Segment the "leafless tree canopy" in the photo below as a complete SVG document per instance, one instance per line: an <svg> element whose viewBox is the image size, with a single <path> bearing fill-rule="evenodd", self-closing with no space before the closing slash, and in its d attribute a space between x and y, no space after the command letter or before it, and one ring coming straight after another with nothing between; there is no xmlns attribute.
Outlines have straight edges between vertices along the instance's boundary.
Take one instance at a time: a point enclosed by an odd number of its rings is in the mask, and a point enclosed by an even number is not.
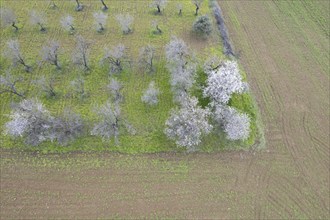
<svg viewBox="0 0 330 220"><path fill-rule="evenodd" d="M108 16L105 14L101 12L96 12L93 14L94 20L95 18L95 23L97 27L98 28L96 28L98 32L101 32L105 30L105 27Z"/></svg>
<svg viewBox="0 0 330 220"><path fill-rule="evenodd" d="M40 31L44 32L45 31L46 31L45 25L46 23L46 19L44 14L43 13L39 13L33 10L34 11L31 11L30 17L30 21L32 25L38 25L40 27Z"/></svg>
<svg viewBox="0 0 330 220"><path fill-rule="evenodd" d="M41 51L42 61L45 62L49 63L56 66L57 69L60 69L60 67L58 59L58 50L60 46L58 42L54 41L50 41L50 43L49 44L44 46Z"/></svg>
<svg viewBox="0 0 330 220"><path fill-rule="evenodd" d="M5 93L10 93L18 96L22 98L25 98L24 92L20 91L17 87L17 83L21 82L22 80L22 78L13 76L8 70L7 73L4 75L0 75L0 94Z"/></svg>
<svg viewBox="0 0 330 220"><path fill-rule="evenodd" d="M74 51L72 57L73 62L78 65L82 65L83 66L85 70L89 70L88 59L89 61L89 52L91 44L91 43L80 35L76 37L76 46Z"/></svg>
<svg viewBox="0 0 330 220"><path fill-rule="evenodd" d="M118 45L112 48L111 50L107 48L105 49L105 53L101 61L101 63L105 64L109 64L110 69L110 73L120 73L123 69L123 64L126 60L125 51L126 49L124 45L122 44L118 44Z"/></svg>
<svg viewBox="0 0 330 220"><path fill-rule="evenodd" d="M132 24L134 20L134 19L131 15L127 13L128 14L120 14L116 16L116 20L117 20L124 34L128 34L132 32Z"/></svg>
<svg viewBox="0 0 330 220"><path fill-rule="evenodd" d="M7 49L4 53L4 54L7 58L11 59L12 62L15 67L18 64L20 64L24 66L26 72L30 72L31 71L31 67L25 63L25 61L22 55L21 54L19 42L16 40L9 40L7 43Z"/></svg>
<svg viewBox="0 0 330 220"><path fill-rule="evenodd" d="M159 101L158 98L158 96L160 92L158 88L156 88L155 83L153 80L152 82L150 82L149 86L145 92L144 92L142 97L141 98L142 102L143 102L151 106L157 105Z"/></svg>
<svg viewBox="0 0 330 220"><path fill-rule="evenodd" d="M1 22L4 27L9 26L10 26L14 27L16 31L18 31L18 27L16 26L17 20L17 18L15 14L12 9L6 8L1 8L0 11L0 16Z"/></svg>
<svg viewBox="0 0 330 220"><path fill-rule="evenodd" d="M148 71L149 73L153 73L155 70L154 64L155 54L155 49L153 46L149 45L146 46L141 48L139 54L139 66L144 69Z"/></svg>
<svg viewBox="0 0 330 220"><path fill-rule="evenodd" d="M68 16L63 17L60 22L63 28L67 30L68 31L73 31L75 30L74 25L74 18L70 15L66 15Z"/></svg>

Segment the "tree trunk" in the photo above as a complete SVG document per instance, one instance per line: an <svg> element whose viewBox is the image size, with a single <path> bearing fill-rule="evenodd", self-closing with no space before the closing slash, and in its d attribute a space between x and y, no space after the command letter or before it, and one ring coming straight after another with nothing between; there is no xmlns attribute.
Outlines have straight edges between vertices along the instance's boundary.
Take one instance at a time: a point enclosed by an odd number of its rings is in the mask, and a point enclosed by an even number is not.
<svg viewBox="0 0 330 220"><path fill-rule="evenodd" d="M160 26L156 25L156 28L159 34L163 33L162 32L162 30L158 27Z"/></svg>
<svg viewBox="0 0 330 220"><path fill-rule="evenodd" d="M14 21L12 24L12 27L16 28L15 29L15 31L18 31L18 27L16 25Z"/></svg>
<svg viewBox="0 0 330 220"><path fill-rule="evenodd" d="M103 11L108 10L108 8L104 1L105 0L101 0L101 2L103 6L102 10L105 10Z"/></svg>
<svg viewBox="0 0 330 220"><path fill-rule="evenodd" d="M86 70L89 70L89 68L87 64L86 55L87 54L83 53L83 58L84 66Z"/></svg>
<svg viewBox="0 0 330 220"><path fill-rule="evenodd" d="M102 24L100 23L98 24L100 25L99 32L105 31L104 30L104 28Z"/></svg>
<svg viewBox="0 0 330 220"><path fill-rule="evenodd" d="M197 16L198 15L199 7L200 6L196 5L196 10L195 15Z"/></svg>
<svg viewBox="0 0 330 220"><path fill-rule="evenodd" d="M37 24L40 26L40 31L43 32L47 30L45 29L47 28L43 27L44 26L40 23Z"/></svg>

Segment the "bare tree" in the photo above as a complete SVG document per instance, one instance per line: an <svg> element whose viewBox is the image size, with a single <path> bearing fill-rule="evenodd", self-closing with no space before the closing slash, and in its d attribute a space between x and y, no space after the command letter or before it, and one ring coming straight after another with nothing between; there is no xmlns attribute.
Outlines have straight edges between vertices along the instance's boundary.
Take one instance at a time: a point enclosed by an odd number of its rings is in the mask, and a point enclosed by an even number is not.
<svg viewBox="0 0 330 220"><path fill-rule="evenodd" d="M108 17L107 15L101 12L96 12L93 14L95 21L96 26L97 24L97 31L100 32L104 31L105 29L106 22Z"/></svg>
<svg viewBox="0 0 330 220"><path fill-rule="evenodd" d="M188 95L190 90L195 82L196 72L196 65L194 64L188 64L183 66L179 65L171 68L171 80L170 82L172 90L174 93L174 101L181 103L186 96Z"/></svg>
<svg viewBox="0 0 330 220"><path fill-rule="evenodd" d="M48 45L46 45L42 48L41 53L42 61L48 63L52 65L55 65L57 69L59 69L61 68L59 64L58 57L58 50L60 46L58 42L54 41L50 41Z"/></svg>
<svg viewBox="0 0 330 220"><path fill-rule="evenodd" d="M89 52L91 44L91 43L80 35L76 37L76 46L74 51L72 57L73 62L78 65L82 65L83 66L85 70L89 70L88 62L89 58Z"/></svg>
<svg viewBox="0 0 330 220"><path fill-rule="evenodd" d="M135 130L133 128L127 121L123 119L119 105L115 104L112 104L112 103L108 101L97 109L96 112L97 113L99 118L99 122L96 124L91 132L91 134L96 136L100 136L104 139L110 139L113 137L116 145L119 145L119 138L121 127L126 128L127 131L132 134L135 134Z"/></svg>
<svg viewBox="0 0 330 220"><path fill-rule="evenodd" d="M172 90L174 93L174 101L179 102L186 98L190 89L195 82L196 70L196 65L192 62L191 53L189 49L186 45L184 41L175 37L172 37L171 41L166 45L165 49L167 61L167 67L171 74L171 82Z"/></svg>
<svg viewBox="0 0 330 220"><path fill-rule="evenodd" d="M7 49L4 54L5 56L12 60L13 65L15 66L18 64L20 64L24 66L26 72L30 72L32 67L26 64L24 59L21 54L20 49L20 48L19 44L17 40L9 40L7 43Z"/></svg>
<svg viewBox="0 0 330 220"><path fill-rule="evenodd" d="M102 10L104 11L108 10L108 8L104 1L105 0L101 0L102 6L103 4Z"/></svg>
<svg viewBox="0 0 330 220"><path fill-rule="evenodd" d="M196 147L200 144L202 136L210 133L212 129L212 125L209 124L208 119L211 112L207 109L203 109L198 106L198 102L197 98L193 97L187 97L180 109L176 109L172 110L171 115L166 122L166 126L165 133L169 139L174 140L178 146L186 147L187 151L190 152L197 150Z"/></svg>
<svg viewBox="0 0 330 220"><path fill-rule="evenodd" d="M198 12L200 8L203 1L204 0L192 0L192 2L196 7L195 15L197 16L198 14Z"/></svg>
<svg viewBox="0 0 330 220"><path fill-rule="evenodd" d="M146 46L141 48L139 54L139 66L143 68L149 72L150 73L154 72L155 70L154 64L155 54L155 49L153 46L149 45Z"/></svg>
<svg viewBox="0 0 330 220"><path fill-rule="evenodd" d="M158 96L160 92L158 88L155 87L155 82L153 81L151 82L150 83L148 89L144 92L142 97L141 98L142 102L143 102L149 105L154 106L152 105L157 105L159 101L158 100Z"/></svg>
<svg viewBox="0 0 330 220"><path fill-rule="evenodd" d="M41 13L39 13L33 10L30 15L30 21L32 25L39 25L40 29L41 32L45 32L46 30L45 26L46 20L45 15Z"/></svg>
<svg viewBox="0 0 330 220"><path fill-rule="evenodd" d="M74 92L74 94L77 94L80 98L84 98L89 95L88 94L88 93L85 88L85 80L80 76L74 80L70 82L72 88Z"/></svg>
<svg viewBox="0 0 330 220"><path fill-rule="evenodd" d="M17 20L17 18L15 14L11 9L7 8L1 8L0 11L0 16L1 22L4 27L9 26L13 26L11 27L15 28L15 31L18 31L18 27L16 26Z"/></svg>
<svg viewBox="0 0 330 220"><path fill-rule="evenodd" d="M154 0L152 4L151 5L152 7L156 7L157 9L157 13L159 14L161 13L161 9L165 8L166 4L167 4L167 0Z"/></svg>
<svg viewBox="0 0 330 220"><path fill-rule="evenodd" d="M183 5L180 3L178 5L177 3L177 8L179 12L178 15L181 16L182 16Z"/></svg>
<svg viewBox="0 0 330 220"><path fill-rule="evenodd" d="M116 16L116 19L121 27L122 30L124 34L128 34L132 32L132 28L131 26L134 20L134 19L131 15L127 13L127 14L123 15L125 14L120 14Z"/></svg>
<svg viewBox="0 0 330 220"><path fill-rule="evenodd" d="M123 88L122 84L115 79L111 79L110 83L107 86L107 88L110 92L112 96L113 100L113 101L115 104L119 104L123 99L123 97L121 93L121 89Z"/></svg>
<svg viewBox="0 0 330 220"><path fill-rule="evenodd" d="M70 15L66 15L68 16L63 17L60 22L63 28L72 33L73 33L74 29L75 31L74 24L74 18Z"/></svg>
<svg viewBox="0 0 330 220"><path fill-rule="evenodd" d="M50 77L46 78L45 76L41 76L39 79L35 80L34 81L35 85L40 88L41 92L46 93L44 94L48 97L55 97L57 93L56 93L54 85L55 81L53 77Z"/></svg>
<svg viewBox="0 0 330 220"><path fill-rule="evenodd" d="M10 93L18 96L22 98L25 98L25 94L17 89L16 84L22 81L23 79L20 77L16 77L12 75L8 70L6 74L7 75L0 75L0 86L1 84L0 90L0 94L5 93Z"/></svg>
<svg viewBox="0 0 330 220"><path fill-rule="evenodd" d="M83 133L84 129L84 125L80 115L79 115L75 113L70 109L65 109L63 113L58 117L53 119L51 124L50 135L50 139L53 140L57 140L57 142L61 145L66 145L71 141L72 141L78 137Z"/></svg>
<svg viewBox="0 0 330 220"><path fill-rule="evenodd" d="M101 63L108 63L110 67L110 73L120 73L123 69L123 63L124 63L126 58L125 53L126 48L125 47L123 44L118 44L118 45L114 47L110 50L107 48L105 49L105 53L101 61Z"/></svg>
<svg viewBox="0 0 330 220"><path fill-rule="evenodd" d="M188 47L183 40L174 36L170 39L172 40L167 44L165 48L165 52L168 64L173 66L184 65L186 64L190 56L189 48Z"/></svg>
<svg viewBox="0 0 330 220"><path fill-rule="evenodd" d="M84 5L80 3L80 1L79 0L75 0L76 4L76 6L75 10L78 11L82 11L84 7Z"/></svg>
<svg viewBox="0 0 330 220"><path fill-rule="evenodd" d="M160 34L158 35L162 34L162 30L160 29L159 24L157 20L153 20L151 24L152 26L152 27L156 30L152 32L155 34Z"/></svg>
<svg viewBox="0 0 330 220"><path fill-rule="evenodd" d="M18 105L14 105L12 110L9 116L11 120L5 124L5 134L15 137L23 137L28 145L37 145L46 140L50 139L50 130L52 125L53 117L51 117L49 113L39 101L34 99L22 100Z"/></svg>

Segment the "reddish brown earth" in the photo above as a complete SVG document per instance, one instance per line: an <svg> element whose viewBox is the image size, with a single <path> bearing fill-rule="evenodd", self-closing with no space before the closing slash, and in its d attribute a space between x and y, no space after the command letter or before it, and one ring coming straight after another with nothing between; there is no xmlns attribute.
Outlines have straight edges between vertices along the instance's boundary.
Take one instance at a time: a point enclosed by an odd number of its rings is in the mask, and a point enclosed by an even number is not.
<svg viewBox="0 0 330 220"><path fill-rule="evenodd" d="M265 128L267 148L260 152L242 152L207 154L173 155L163 154L156 155L130 156L115 154L98 155L92 154L74 154L63 156L38 156L1 150L1 186L0 219L33 218L155 218L236 219L240 218L249 219L330 219L330 198L329 106L329 36L313 18L321 14L329 21L329 9L327 1L319 1L316 5L317 11L302 7L299 12L288 1L220 1L228 28L237 51L241 51L241 62L248 75L248 79L257 101Z"/></svg>

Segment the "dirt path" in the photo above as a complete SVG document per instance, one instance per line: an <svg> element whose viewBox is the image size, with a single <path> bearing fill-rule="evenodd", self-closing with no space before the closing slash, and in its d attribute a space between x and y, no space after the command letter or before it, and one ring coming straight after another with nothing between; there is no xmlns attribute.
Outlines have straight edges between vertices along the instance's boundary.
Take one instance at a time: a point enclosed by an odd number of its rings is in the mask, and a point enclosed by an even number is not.
<svg viewBox="0 0 330 220"><path fill-rule="evenodd" d="M119 154L105 155L79 154L63 156L33 156L5 151L1 151L1 186L0 219L17 218L126 218L154 218L158 217L208 219L282 219L293 218L326 219L330 217L329 198L329 156L329 39L315 18L320 14L327 16L329 10L325 1L321 1L311 10L304 5L307 1L219 1L236 50L241 50L241 61L248 74L248 79L255 94L265 126L267 149L261 153L243 152L212 154L124 156Z"/></svg>

